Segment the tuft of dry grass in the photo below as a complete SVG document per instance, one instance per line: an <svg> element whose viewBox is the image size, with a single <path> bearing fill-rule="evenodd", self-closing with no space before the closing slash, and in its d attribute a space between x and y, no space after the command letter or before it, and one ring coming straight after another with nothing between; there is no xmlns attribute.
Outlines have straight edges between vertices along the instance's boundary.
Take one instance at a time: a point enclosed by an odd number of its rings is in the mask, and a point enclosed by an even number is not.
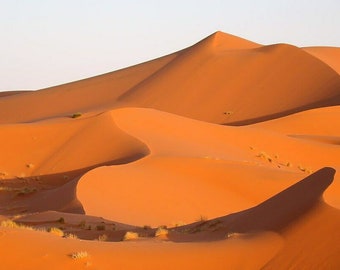
<svg viewBox="0 0 340 270"><path fill-rule="evenodd" d="M104 234L103 235L99 235L98 237L98 241L104 241L104 242L108 240L108 235Z"/></svg>
<svg viewBox="0 0 340 270"><path fill-rule="evenodd" d="M48 231L49 233L62 237L64 236L64 232L60 229L55 227L51 227Z"/></svg>
<svg viewBox="0 0 340 270"><path fill-rule="evenodd" d="M11 187L1 186L0 189L0 191L11 192L16 192L17 195L24 195L33 193L37 191L37 188L33 187L29 187L15 188Z"/></svg>
<svg viewBox="0 0 340 270"><path fill-rule="evenodd" d="M261 151L263 152L261 152L255 156L261 158L262 158L266 160L271 163L273 160L270 156L271 155L269 155L265 152Z"/></svg>
<svg viewBox="0 0 340 270"><path fill-rule="evenodd" d="M15 222L11 220L5 220L1 222L0 225L1 227L10 228L18 228L21 226Z"/></svg>
<svg viewBox="0 0 340 270"><path fill-rule="evenodd" d="M72 113L71 118L77 118L82 116L82 113L78 112L73 114Z"/></svg>
<svg viewBox="0 0 340 270"><path fill-rule="evenodd" d="M87 251L78 251L80 252L75 252L70 254L70 257L73 259L82 259L88 257L89 255Z"/></svg>
<svg viewBox="0 0 340 270"><path fill-rule="evenodd" d="M199 222L204 222L208 220L208 217L203 215L199 215L201 216L196 220Z"/></svg>
<svg viewBox="0 0 340 270"><path fill-rule="evenodd" d="M174 227L180 227L186 225L186 223L182 221L177 221L179 222L175 222L174 225L173 223Z"/></svg>
<svg viewBox="0 0 340 270"><path fill-rule="evenodd" d="M56 221L62 224L65 224L65 219L62 217L61 217Z"/></svg>
<svg viewBox="0 0 340 270"><path fill-rule="evenodd" d="M169 232L166 228L162 227L160 227L156 230L155 235L155 237L167 236Z"/></svg>
<svg viewBox="0 0 340 270"><path fill-rule="evenodd" d="M241 234L240 233L232 232L228 232L226 236L226 238L236 238L240 236Z"/></svg>
<svg viewBox="0 0 340 270"><path fill-rule="evenodd" d="M65 238L70 239L78 239L77 235L71 233L67 233L69 234L64 235Z"/></svg>
<svg viewBox="0 0 340 270"><path fill-rule="evenodd" d="M228 115L229 116L233 114L235 112L231 111L227 111L223 112L224 115Z"/></svg>
<svg viewBox="0 0 340 270"><path fill-rule="evenodd" d="M11 220L5 220L0 223L0 227L7 228L24 229L33 230L33 228L25 225L19 224Z"/></svg>
<svg viewBox="0 0 340 270"><path fill-rule="evenodd" d="M139 234L135 232L128 232L130 231L126 232L123 239L124 241L129 240L134 240L139 238Z"/></svg>
<svg viewBox="0 0 340 270"><path fill-rule="evenodd" d="M11 191L15 191L15 189L10 187L2 186L0 186L0 191L6 191L10 192Z"/></svg>
<svg viewBox="0 0 340 270"><path fill-rule="evenodd" d="M33 187L24 187L24 188L17 190L15 191L17 191L17 195L25 195L33 193L37 191L37 188Z"/></svg>

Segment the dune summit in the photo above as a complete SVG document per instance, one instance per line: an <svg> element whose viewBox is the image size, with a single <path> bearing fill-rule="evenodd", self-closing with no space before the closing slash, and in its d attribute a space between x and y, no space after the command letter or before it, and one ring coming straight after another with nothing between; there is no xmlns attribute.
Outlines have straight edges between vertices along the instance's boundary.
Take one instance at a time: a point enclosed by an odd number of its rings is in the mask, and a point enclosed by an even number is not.
<svg viewBox="0 0 340 270"><path fill-rule="evenodd" d="M190 47L163 57L120 70L75 82L30 92L14 91L0 95L0 141L2 153L0 157L0 247L3 269L114 269L340 269L340 177L340 99L339 48L321 47L300 48L287 44L262 45L222 32L217 32Z"/></svg>

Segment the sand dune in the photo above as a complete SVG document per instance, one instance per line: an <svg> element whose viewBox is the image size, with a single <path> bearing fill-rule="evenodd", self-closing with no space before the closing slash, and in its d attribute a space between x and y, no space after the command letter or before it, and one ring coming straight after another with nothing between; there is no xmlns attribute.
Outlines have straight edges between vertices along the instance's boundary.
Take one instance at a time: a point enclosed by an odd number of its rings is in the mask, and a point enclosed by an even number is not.
<svg viewBox="0 0 340 270"><path fill-rule="evenodd" d="M142 107L150 107L200 120L218 123L248 124L270 119L311 108L340 104L339 92L340 82L339 74L322 61L292 45L281 44L262 46L221 32L217 32L191 47L168 56L129 68L77 82L12 97L0 100L0 104L3 110L0 121L4 123L13 122L28 122L53 117L58 117L77 112L96 112L125 106ZM17 113L19 107L21 114Z"/></svg>
<svg viewBox="0 0 340 270"><path fill-rule="evenodd" d="M332 47L306 47L302 49L314 56L322 61L328 65L339 74L340 74L340 48Z"/></svg>
<svg viewBox="0 0 340 270"><path fill-rule="evenodd" d="M340 246L340 180L338 172L340 168L340 101L339 48L322 47L300 48L287 44L262 45L221 32L217 32L190 47L155 60L88 79L30 92L5 92L0 95L0 220L0 250L2 254L1 267L11 269L163 269L338 269Z"/></svg>

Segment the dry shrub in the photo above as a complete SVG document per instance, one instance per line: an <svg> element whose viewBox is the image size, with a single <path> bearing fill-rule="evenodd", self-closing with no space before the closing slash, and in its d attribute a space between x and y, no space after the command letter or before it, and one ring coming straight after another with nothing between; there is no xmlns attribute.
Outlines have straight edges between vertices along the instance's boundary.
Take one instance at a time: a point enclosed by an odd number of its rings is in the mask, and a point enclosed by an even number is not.
<svg viewBox="0 0 340 270"><path fill-rule="evenodd" d="M123 239L124 241L128 240L132 240L140 238L139 237L138 233L134 232L126 232Z"/></svg>
<svg viewBox="0 0 340 270"><path fill-rule="evenodd" d="M159 237L168 235L169 231L165 228L164 227L160 227L156 230L155 235L157 237Z"/></svg>
<svg viewBox="0 0 340 270"><path fill-rule="evenodd" d="M74 259L80 259L88 257L89 255L87 251L78 251L80 252L75 252L71 254L70 255L71 258Z"/></svg>
<svg viewBox="0 0 340 270"><path fill-rule="evenodd" d="M53 227L49 229L48 232L58 236L62 237L64 236L64 232L60 229L55 227Z"/></svg>
<svg viewBox="0 0 340 270"><path fill-rule="evenodd" d="M11 220L5 220L0 223L0 226L5 228L9 228L24 229L33 230L33 228L25 225L19 224Z"/></svg>
<svg viewBox="0 0 340 270"><path fill-rule="evenodd" d="M70 239L78 239L77 235L70 233L68 234L67 235L66 233L65 238Z"/></svg>
<svg viewBox="0 0 340 270"><path fill-rule="evenodd" d="M99 235L98 237L98 241L107 241L108 239L108 235L104 234L103 235Z"/></svg>

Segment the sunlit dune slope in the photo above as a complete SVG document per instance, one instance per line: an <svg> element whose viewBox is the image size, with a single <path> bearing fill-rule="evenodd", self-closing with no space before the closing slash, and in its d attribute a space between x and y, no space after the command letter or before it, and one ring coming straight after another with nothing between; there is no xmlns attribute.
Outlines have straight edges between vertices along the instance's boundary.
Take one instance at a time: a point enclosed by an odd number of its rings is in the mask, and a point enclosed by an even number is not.
<svg viewBox="0 0 340 270"><path fill-rule="evenodd" d="M87 79L32 92L25 92L19 95L1 98L0 103L2 110L0 117L0 123L30 122L53 117L63 116L79 112L98 111L102 111L106 108L111 108L116 106L116 99L122 94L151 75L174 58L177 54L173 54L152 61L117 71Z"/></svg>
<svg viewBox="0 0 340 270"><path fill-rule="evenodd" d="M236 125L253 123L266 120L311 108L329 105L336 105L340 103L339 91L340 83L340 75L325 63L299 48L285 44L264 46L221 32L217 32L194 45L176 53L128 68L77 82L28 93L0 98L0 104L2 111L0 118L1 123L33 121L77 112L98 112L119 107L133 106L138 107L150 107L192 118L210 122Z"/></svg>
<svg viewBox="0 0 340 270"><path fill-rule="evenodd" d="M105 113L100 115L89 117L84 116L77 118L66 117L52 121L46 121L22 124L10 124L0 126L0 143L2 151L7 154L0 156L1 179L22 178L37 176L38 177L55 176L61 179L74 174L102 164L116 164L128 162L140 158L148 153L148 149L142 143L126 134L117 128L110 114Z"/></svg>

